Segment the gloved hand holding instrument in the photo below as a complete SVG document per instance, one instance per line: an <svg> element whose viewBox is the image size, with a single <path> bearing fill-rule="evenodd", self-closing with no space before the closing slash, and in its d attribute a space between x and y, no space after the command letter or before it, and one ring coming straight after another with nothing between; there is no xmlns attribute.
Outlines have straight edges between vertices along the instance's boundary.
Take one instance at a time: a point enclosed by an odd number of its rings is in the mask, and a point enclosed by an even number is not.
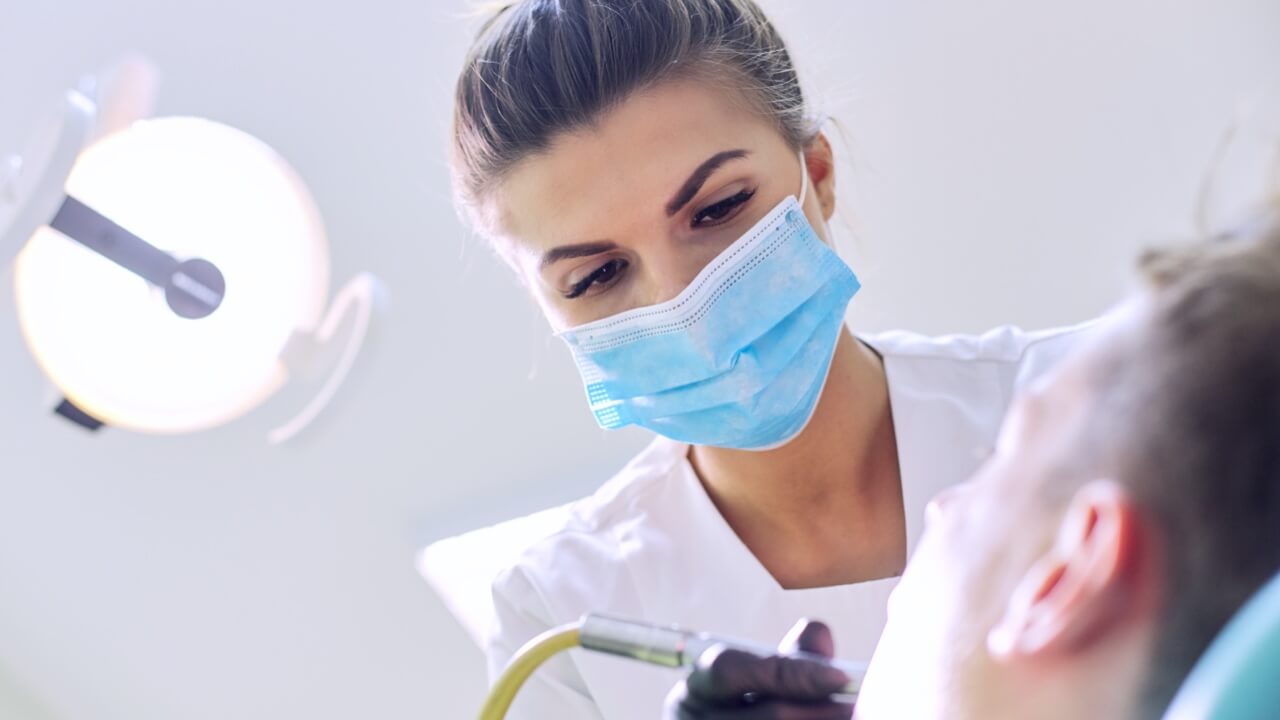
<svg viewBox="0 0 1280 720"><path fill-rule="evenodd" d="M666 715L678 720L848 720L867 665L835 660L831 633L822 623L802 621L796 625L777 649L680 629L590 613L580 621L543 633L520 650L493 687L479 720L502 720L522 685L542 663L558 652L576 647L669 667L688 667L694 670L686 680L675 687L667 701Z"/></svg>
<svg viewBox="0 0 1280 720"><path fill-rule="evenodd" d="M800 621L786 636L776 652L754 652L734 647L714 646L702 654L688 678L673 689L667 700L666 714L667 720L846 720L852 716L856 693L849 690L860 683L862 668L834 661L834 643L829 629L820 622Z"/></svg>

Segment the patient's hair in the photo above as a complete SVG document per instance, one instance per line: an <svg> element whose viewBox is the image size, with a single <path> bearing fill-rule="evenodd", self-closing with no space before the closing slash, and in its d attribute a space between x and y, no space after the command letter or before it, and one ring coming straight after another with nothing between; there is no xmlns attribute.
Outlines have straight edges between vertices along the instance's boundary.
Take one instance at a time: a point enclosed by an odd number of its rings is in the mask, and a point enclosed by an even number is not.
<svg viewBox="0 0 1280 720"><path fill-rule="evenodd" d="M1193 665L1224 625L1253 593L1280 571L1280 212L1273 211L1234 235L1189 248L1147 254L1141 262L1151 313L1142 328L1104 353L1096 368L1096 414L1084 446L1130 487L1141 507L1154 519L1166 543L1164 575L1166 604L1148 683L1145 712L1159 718Z"/></svg>
<svg viewBox="0 0 1280 720"><path fill-rule="evenodd" d="M663 80L694 76L739 89L749 105L775 124L785 139L798 151L816 136L818 124L809 114L789 52L773 26L753 0L523 0L503 4L483 26L465 62L456 89L452 161L456 201L474 215L489 190L515 165L530 155L546 150L558 136L592 126L603 114L636 93Z"/></svg>

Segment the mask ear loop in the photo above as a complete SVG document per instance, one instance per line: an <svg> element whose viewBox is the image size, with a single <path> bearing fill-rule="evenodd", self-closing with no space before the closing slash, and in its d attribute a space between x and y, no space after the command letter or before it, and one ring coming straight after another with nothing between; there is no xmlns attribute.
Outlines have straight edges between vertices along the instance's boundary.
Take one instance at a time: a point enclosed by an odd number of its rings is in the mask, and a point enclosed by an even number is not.
<svg viewBox="0 0 1280 720"><path fill-rule="evenodd" d="M798 153L802 172L802 186L798 201L802 214L804 211L804 204L810 184L810 177L808 172L806 155L803 150ZM829 224L824 219L823 226L825 233L825 237L820 235L819 237L822 242L834 251L839 252L834 243L833 235Z"/></svg>
<svg viewBox="0 0 1280 720"><path fill-rule="evenodd" d="M809 188L809 176L807 168L807 161L803 150L800 150L799 156L802 173L802 187L799 195L798 202L802 210L807 196L807 192Z"/></svg>

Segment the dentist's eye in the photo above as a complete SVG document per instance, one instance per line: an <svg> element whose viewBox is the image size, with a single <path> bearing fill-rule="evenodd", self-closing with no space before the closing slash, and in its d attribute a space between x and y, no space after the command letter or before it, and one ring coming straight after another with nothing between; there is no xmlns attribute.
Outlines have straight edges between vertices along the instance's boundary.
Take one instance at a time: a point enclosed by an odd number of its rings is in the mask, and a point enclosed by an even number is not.
<svg viewBox="0 0 1280 720"><path fill-rule="evenodd" d="M597 285L602 290L613 284L627 267L629 264L626 260L614 259L602 265L585 278L573 284L564 296L569 299L574 299L584 296Z"/></svg>
<svg viewBox="0 0 1280 720"><path fill-rule="evenodd" d="M714 226L727 221L748 201L754 196L756 190L745 190L735 195L716 203L698 212L694 217L692 223L694 228Z"/></svg>

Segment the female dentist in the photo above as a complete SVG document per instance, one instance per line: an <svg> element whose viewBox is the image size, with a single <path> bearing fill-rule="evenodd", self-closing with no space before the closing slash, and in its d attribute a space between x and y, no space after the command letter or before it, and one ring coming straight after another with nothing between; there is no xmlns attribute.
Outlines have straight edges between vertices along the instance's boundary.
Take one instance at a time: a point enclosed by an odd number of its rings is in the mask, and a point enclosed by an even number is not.
<svg viewBox="0 0 1280 720"><path fill-rule="evenodd" d="M800 615L825 619L841 642L841 657L867 659L885 623L885 602L918 536L925 503L940 489L967 476L992 441L1015 388L1055 361L1082 330L1028 335L1009 328L980 337L855 336L843 325L847 306L860 287L855 273L833 252L827 222L835 212L835 165L830 145L809 113L784 42L753 0L523 0L506 4L482 27L457 84L452 169L459 204L519 276L570 350L583 377L591 410L602 427L643 426L659 437L597 493L576 503L565 522L529 546L492 583L496 615L485 649L494 674L534 635L592 611L603 611L766 642L781 635ZM571 654L544 667L517 698L513 718L659 718L664 697L679 675L603 657Z"/></svg>

